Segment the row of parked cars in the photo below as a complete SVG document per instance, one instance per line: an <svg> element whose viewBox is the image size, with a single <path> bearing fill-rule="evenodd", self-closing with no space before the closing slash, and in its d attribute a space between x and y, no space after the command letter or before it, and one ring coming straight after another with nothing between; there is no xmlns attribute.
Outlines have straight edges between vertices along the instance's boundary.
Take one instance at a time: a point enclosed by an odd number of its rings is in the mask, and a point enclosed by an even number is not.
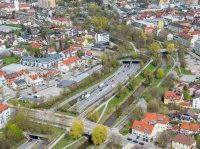
<svg viewBox="0 0 200 149"><path fill-rule="evenodd" d="M127 138L127 140L132 141L132 142L137 144L137 143L143 146L144 144L143 142L139 142L139 140L134 140L131 138ZM148 139L147 138L143 138L143 140L144 142L148 142ZM136 139L139 139L141 137L137 136Z"/></svg>

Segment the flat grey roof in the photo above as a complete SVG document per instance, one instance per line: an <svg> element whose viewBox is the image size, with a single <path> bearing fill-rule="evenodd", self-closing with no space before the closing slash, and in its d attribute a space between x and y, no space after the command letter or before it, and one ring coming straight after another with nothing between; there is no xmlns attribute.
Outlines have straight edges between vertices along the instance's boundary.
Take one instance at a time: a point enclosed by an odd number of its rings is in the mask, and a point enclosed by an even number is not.
<svg viewBox="0 0 200 149"><path fill-rule="evenodd" d="M24 69L31 70L31 67L27 66L24 66L20 64L11 64L6 66L2 68L1 69L1 70L9 74L10 73L18 72L19 71Z"/></svg>
<svg viewBox="0 0 200 149"><path fill-rule="evenodd" d="M188 83L196 81L196 75L183 75L180 79L180 81L184 82L188 82Z"/></svg>
<svg viewBox="0 0 200 149"><path fill-rule="evenodd" d="M0 25L0 31L3 32L9 32L15 30L19 30L20 28L8 26Z"/></svg>

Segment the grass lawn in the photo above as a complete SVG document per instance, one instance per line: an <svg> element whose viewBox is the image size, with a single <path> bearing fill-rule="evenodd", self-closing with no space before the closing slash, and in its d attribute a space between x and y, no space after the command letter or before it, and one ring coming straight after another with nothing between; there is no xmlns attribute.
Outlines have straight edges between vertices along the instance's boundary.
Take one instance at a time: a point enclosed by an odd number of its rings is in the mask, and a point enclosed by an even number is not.
<svg viewBox="0 0 200 149"><path fill-rule="evenodd" d="M124 126L119 132L123 135L125 136L126 135L130 132L129 131L130 128L126 126Z"/></svg>
<svg viewBox="0 0 200 149"><path fill-rule="evenodd" d="M22 27L18 24L4 24L1 26L8 26L21 28Z"/></svg>
<svg viewBox="0 0 200 149"><path fill-rule="evenodd" d="M101 107L98 111L98 112L100 116L102 112L105 107L105 105Z"/></svg>
<svg viewBox="0 0 200 149"><path fill-rule="evenodd" d="M74 142L75 140L76 142L76 140L70 137L69 134L66 134L64 138L59 141L53 148L54 149L60 149ZM78 141L78 142L67 148L68 149L75 149L79 147L77 146L79 146L85 141L87 140L83 137Z"/></svg>
<svg viewBox="0 0 200 149"><path fill-rule="evenodd" d="M5 57L7 58L3 58L3 65L8 65L13 63L17 63L21 60L19 58L13 57Z"/></svg>

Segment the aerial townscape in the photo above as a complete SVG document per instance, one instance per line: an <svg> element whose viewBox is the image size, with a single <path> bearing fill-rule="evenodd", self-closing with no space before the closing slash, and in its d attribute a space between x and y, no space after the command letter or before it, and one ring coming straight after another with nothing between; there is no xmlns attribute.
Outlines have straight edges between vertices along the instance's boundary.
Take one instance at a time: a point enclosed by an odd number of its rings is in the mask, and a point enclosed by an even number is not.
<svg viewBox="0 0 200 149"><path fill-rule="evenodd" d="M200 0L0 0L0 149L200 149Z"/></svg>

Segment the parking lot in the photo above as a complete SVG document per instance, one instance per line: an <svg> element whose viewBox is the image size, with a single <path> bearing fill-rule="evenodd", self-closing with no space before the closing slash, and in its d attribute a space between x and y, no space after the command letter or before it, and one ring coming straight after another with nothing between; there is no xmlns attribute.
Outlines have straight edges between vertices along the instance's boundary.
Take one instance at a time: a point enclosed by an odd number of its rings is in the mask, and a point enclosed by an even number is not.
<svg viewBox="0 0 200 149"><path fill-rule="evenodd" d="M43 99L46 101L50 98L52 97L59 96L63 89L58 87L57 86L58 82L62 80L73 80L77 82L78 82L90 75L94 72L101 69L102 67L102 65L97 65L97 66L85 72L81 72L81 71L77 69L73 71L69 71L62 75L61 79L59 79L55 78L51 80L47 83L47 81L44 81L43 85L38 86L37 85L36 90L33 94L33 90L32 87L29 87L21 91L21 96L30 99L32 99L37 96Z"/></svg>
<svg viewBox="0 0 200 149"><path fill-rule="evenodd" d="M133 134L128 134L126 137L128 142L131 143L141 146L145 146L143 147L147 148L151 149L149 148L153 149L156 148L154 144L154 142L150 142L150 140L146 139L144 141L142 137L138 137L137 135Z"/></svg>
<svg viewBox="0 0 200 149"><path fill-rule="evenodd" d="M200 61L192 56L188 54L185 56L185 60L187 65L187 69L192 71L192 73L197 74L200 72Z"/></svg>

